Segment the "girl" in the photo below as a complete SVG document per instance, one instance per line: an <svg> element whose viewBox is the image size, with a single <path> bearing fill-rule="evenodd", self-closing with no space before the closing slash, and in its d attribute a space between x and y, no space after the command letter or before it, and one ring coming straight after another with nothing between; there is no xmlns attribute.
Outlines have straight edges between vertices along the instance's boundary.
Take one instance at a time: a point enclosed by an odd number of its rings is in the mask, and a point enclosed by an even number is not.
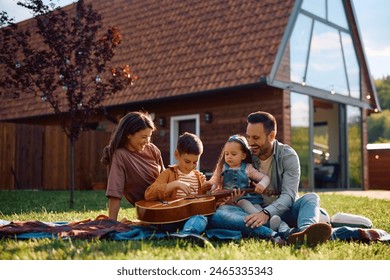
<svg viewBox="0 0 390 280"><path fill-rule="evenodd" d="M233 188L244 189L251 185L255 185L255 193L247 193L235 203L249 214L264 211L261 205L263 202L262 194L271 181L268 176L255 169L251 164L252 158L250 149L246 138L240 135L234 135L229 138L224 147L217 164L216 170L210 180L203 185L204 189L209 189L213 190L219 188L232 190ZM270 221L270 228L276 231L278 231L281 221L279 216L273 216Z"/></svg>

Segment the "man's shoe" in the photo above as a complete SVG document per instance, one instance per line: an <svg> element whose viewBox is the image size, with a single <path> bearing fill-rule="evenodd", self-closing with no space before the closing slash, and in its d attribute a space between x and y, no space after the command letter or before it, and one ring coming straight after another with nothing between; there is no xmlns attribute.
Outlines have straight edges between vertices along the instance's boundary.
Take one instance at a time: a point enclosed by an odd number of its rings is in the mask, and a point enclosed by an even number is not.
<svg viewBox="0 0 390 280"><path fill-rule="evenodd" d="M331 235L331 230L332 232L331 226L326 223L317 223L311 225L301 232L294 233L290 235L289 235L287 240L289 244L305 244L311 247L313 247L321 243L328 241Z"/></svg>
<svg viewBox="0 0 390 280"><path fill-rule="evenodd" d="M368 243L377 241L389 243L390 241L390 234L383 230L377 229L358 229L360 237L360 241Z"/></svg>

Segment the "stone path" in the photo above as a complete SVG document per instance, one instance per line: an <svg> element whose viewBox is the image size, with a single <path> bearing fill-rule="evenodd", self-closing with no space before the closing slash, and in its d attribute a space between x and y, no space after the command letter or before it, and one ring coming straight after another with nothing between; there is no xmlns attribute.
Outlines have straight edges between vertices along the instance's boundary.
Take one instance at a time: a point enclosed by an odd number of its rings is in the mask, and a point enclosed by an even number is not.
<svg viewBox="0 0 390 280"><path fill-rule="evenodd" d="M359 190L340 190L334 191L336 190L332 190L330 191L317 191L318 193L331 194L351 195L354 196L366 197L380 199L390 200L390 191L386 190L369 190L365 191Z"/></svg>

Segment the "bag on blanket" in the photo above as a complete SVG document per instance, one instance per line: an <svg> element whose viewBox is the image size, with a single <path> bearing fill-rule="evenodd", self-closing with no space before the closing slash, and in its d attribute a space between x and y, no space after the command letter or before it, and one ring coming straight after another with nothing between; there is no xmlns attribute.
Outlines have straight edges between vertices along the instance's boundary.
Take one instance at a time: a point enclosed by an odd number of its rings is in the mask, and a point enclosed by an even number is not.
<svg viewBox="0 0 390 280"><path fill-rule="evenodd" d="M357 228L372 228L373 226L372 221L366 217L363 216L346 213L339 212L335 214L330 218L330 222L333 228L334 227L338 227L347 226Z"/></svg>

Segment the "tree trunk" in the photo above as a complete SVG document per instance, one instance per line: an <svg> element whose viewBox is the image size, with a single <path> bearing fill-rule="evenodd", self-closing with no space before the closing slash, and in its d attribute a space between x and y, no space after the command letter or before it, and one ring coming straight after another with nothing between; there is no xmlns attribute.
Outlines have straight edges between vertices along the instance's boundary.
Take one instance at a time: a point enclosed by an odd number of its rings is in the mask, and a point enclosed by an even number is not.
<svg viewBox="0 0 390 280"><path fill-rule="evenodd" d="M74 159L74 141L70 141L70 208L74 208L74 190L75 184Z"/></svg>

